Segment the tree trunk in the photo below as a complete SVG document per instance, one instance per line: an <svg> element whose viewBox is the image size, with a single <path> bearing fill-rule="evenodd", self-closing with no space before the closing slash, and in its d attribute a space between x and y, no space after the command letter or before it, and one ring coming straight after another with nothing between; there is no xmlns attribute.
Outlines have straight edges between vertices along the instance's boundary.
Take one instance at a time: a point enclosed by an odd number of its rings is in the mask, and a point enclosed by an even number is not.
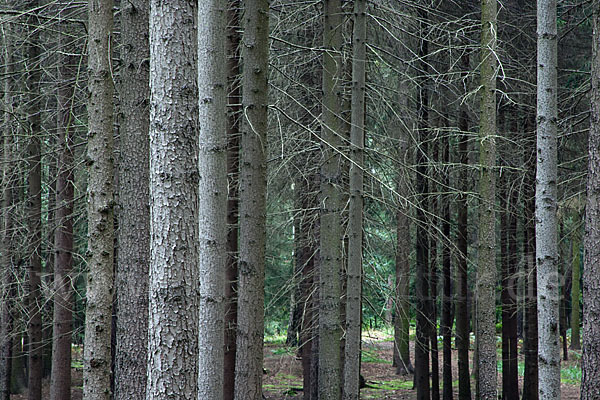
<svg viewBox="0 0 600 400"><path fill-rule="evenodd" d="M170 397L186 400L196 400L198 379L198 253L198 150L198 95L196 90L197 70L197 33L196 28L197 12L196 3L183 0L169 1L152 0L150 12L150 183L151 247L149 293L149 328L147 400L162 399Z"/></svg>
<svg viewBox="0 0 600 400"><path fill-rule="evenodd" d="M121 16L122 66L120 74L120 103L121 111L119 177L119 199L120 203L116 276L116 317L115 391L114 400L145 400L147 379L146 373L148 333L148 272L150 253L149 174L149 115L148 100L150 95L148 58L149 54L148 32L149 6L146 1L133 0L122 3Z"/></svg>
<svg viewBox="0 0 600 400"><path fill-rule="evenodd" d="M241 107L240 68L240 49L239 16L241 4L239 0L229 0L227 14L227 50L228 108L227 131L228 140L227 151L228 192L227 209L227 254L225 278L225 320L224 377L224 400L234 400L237 316L238 243L239 223L239 152Z"/></svg>
<svg viewBox="0 0 600 400"><path fill-rule="evenodd" d="M584 311L582 369L581 400L588 400L597 399L600 395L600 285L598 278L600 271L600 233L599 229L600 217L599 191L600 185L600 74L600 7L596 2L593 17L593 54L591 72L592 76L591 105L591 123L589 137L589 151L586 214L586 234L584 243L585 249L585 262L583 276L583 291Z"/></svg>
<svg viewBox="0 0 600 400"><path fill-rule="evenodd" d="M429 274L430 296L428 300L428 308L429 312L428 325L428 333L430 341L431 371L431 400L439 400L440 396L439 387L439 348L437 338L438 333L437 329L438 319L437 305L438 287L438 256L437 247L438 241L432 231L429 235L429 249L430 253L429 262ZM429 209L431 213L429 220L430 225L434 225L433 218L437 219L439 215L439 201L437 193L429 195L431 203ZM437 172L434 167L430 169L430 192L438 192L436 181L437 181ZM432 143L431 161L436 164L439 162L439 147L437 141ZM438 127L436 121L432 126ZM433 118L437 121L437 117Z"/></svg>
<svg viewBox="0 0 600 400"><path fill-rule="evenodd" d="M42 253L42 219L41 178L42 173L41 162L41 151L40 82L41 74L39 38L39 30L34 28L40 23L34 10L29 19L29 27L28 70L27 84L30 97L28 115L29 125L28 162L28 197L27 206L28 210L29 250L29 274L28 313L29 317L28 326L28 400L41 400L42 394L43 360L42 355L43 344L42 333L42 322L43 300L41 291ZM38 0L31 0L28 5L28 9L35 10L38 4Z"/></svg>
<svg viewBox="0 0 600 400"><path fill-rule="evenodd" d="M223 400L224 336L224 278L223 269L226 265L227 219L227 98L227 71L223 66L226 62L226 51L224 38L226 31L226 15L227 5L225 0L214 0L198 2L198 73L200 150L199 155L199 256L200 287L199 294L199 324L198 399Z"/></svg>
<svg viewBox="0 0 600 400"><path fill-rule="evenodd" d="M416 274L415 284L416 308L415 372L414 379L417 392L417 400L430 400L429 346L428 323L429 314L428 310L429 288L429 282L427 278L427 272L429 268L429 241L427 229L428 187L428 134L429 96L426 78L428 70L427 64L423 58L428 54L428 41L420 39L419 55L422 59L420 66L425 77L421 79L418 96L418 137L419 143L416 156L417 172L416 182L418 199L419 204L416 213L417 220L416 245ZM422 10L420 14L424 24L427 19L427 12Z"/></svg>
<svg viewBox="0 0 600 400"><path fill-rule="evenodd" d="M83 399L88 400L110 400L111 331L112 325L114 226L113 212L114 204L113 191L114 177L113 154L113 107L112 54L113 0L90 0L88 7L89 22L88 27L88 89L89 93L88 106L88 150L87 154L88 174L87 196L88 200L88 264L89 271L87 276L84 359L84 376Z"/></svg>
<svg viewBox="0 0 600 400"><path fill-rule="evenodd" d="M342 42L341 28L342 10L340 0L324 0L323 45L326 50L323 54L323 70L322 143L323 163L321 167L320 220L320 258L319 339L319 383L319 400L336 400L340 398L341 382L340 345L341 336L340 327L340 275L342 267L342 247L340 189L342 181L340 149L341 145L339 116L341 109L339 82L342 74L340 53Z"/></svg>
<svg viewBox="0 0 600 400"><path fill-rule="evenodd" d="M442 200L442 213L443 221L442 225L443 237L443 291L442 310L441 327L443 339L443 400L453 400L452 377L452 332L454 311L453 313L451 257L452 245L450 241L451 226L450 195L445 195ZM443 139L443 188L450 188L449 170L450 156L450 137L447 133Z"/></svg>
<svg viewBox="0 0 600 400"><path fill-rule="evenodd" d="M581 251L580 253L581 240L578 232L574 231L572 234L572 273L571 304L571 349L576 350L581 350L580 325L581 320L580 315L580 296L581 290L580 286L581 276Z"/></svg>
<svg viewBox="0 0 600 400"><path fill-rule="evenodd" d="M73 213L74 191L73 183L74 177L73 169L74 165L73 157L74 135L75 131L73 110L74 88L71 82L75 77L77 66L77 58L64 52L59 58L59 66L58 71L60 84L57 95L58 113L57 132L56 201L54 241L54 306L52 340L52 360L50 390L50 400L69 400L71 396L71 348L73 317L73 284L71 280L71 275L73 267ZM63 18L68 19L72 17L72 11L67 11L59 17L60 41L64 41L66 33L71 26Z"/></svg>
<svg viewBox="0 0 600 400"><path fill-rule="evenodd" d="M461 105L459 112L459 119L458 123L460 134L458 148L461 168L458 177L460 190L457 202L458 213L457 224L457 247L459 251L456 274L457 291L456 302L456 341L458 364L459 394L459 400L471 400L469 363L470 329L467 297L468 293L468 210L467 195L469 188L468 166L469 162L468 153L468 136L469 126L466 105ZM469 69L469 62L468 55L462 55L461 60L462 68L465 75Z"/></svg>
<svg viewBox="0 0 600 400"><path fill-rule="evenodd" d="M496 181L495 174L496 150L495 146L496 126L496 36L497 0L482 0L481 5L482 30L481 35L481 79L480 140L480 163L479 192L480 196L479 213L478 259L476 293L476 308L478 355L478 381L481 400L497 400L496 330L495 321L496 255L495 218L495 191Z"/></svg>
<svg viewBox="0 0 600 400"><path fill-rule="evenodd" d="M557 35L556 0L538 0L537 5L538 54L537 95L537 164L536 187L536 246L538 315L539 353L539 396L544 399L560 399L560 370L559 301L557 221L557 51Z"/></svg>
<svg viewBox="0 0 600 400"><path fill-rule="evenodd" d="M265 248L266 242L267 118L269 26L269 0L247 0L245 4L242 58L244 62L242 96L242 104L244 115L241 143L240 198L240 250L238 292L238 320L235 395L236 400L260 400L262 396L262 367L263 353Z"/></svg>
<svg viewBox="0 0 600 400"><path fill-rule="evenodd" d="M352 76L351 117L350 140L350 186L348 234L348 257L346 299L346 336L344 364L344 383L343 396L345 400L358 400L360 392L359 384L360 368L361 334L361 300L363 236L363 163L365 119L366 63L367 20L366 11L366 0L355 0L354 6Z"/></svg>

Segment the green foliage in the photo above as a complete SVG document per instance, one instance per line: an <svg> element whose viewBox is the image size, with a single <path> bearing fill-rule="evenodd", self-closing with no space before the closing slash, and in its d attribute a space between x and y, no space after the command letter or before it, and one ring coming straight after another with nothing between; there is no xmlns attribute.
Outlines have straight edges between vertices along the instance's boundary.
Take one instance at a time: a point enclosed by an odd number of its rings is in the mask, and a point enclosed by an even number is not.
<svg viewBox="0 0 600 400"><path fill-rule="evenodd" d="M582 373L581 369L579 365L572 365L561 368L561 382L564 383L574 385L578 385L581 383Z"/></svg>

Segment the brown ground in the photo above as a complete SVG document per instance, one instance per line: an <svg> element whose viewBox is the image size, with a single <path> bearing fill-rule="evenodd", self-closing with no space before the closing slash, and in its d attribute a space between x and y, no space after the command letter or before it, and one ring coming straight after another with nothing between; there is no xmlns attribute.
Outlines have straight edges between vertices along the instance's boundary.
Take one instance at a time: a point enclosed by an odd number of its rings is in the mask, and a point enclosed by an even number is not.
<svg viewBox="0 0 600 400"><path fill-rule="evenodd" d="M385 341L386 337L380 334L371 333L363 336L363 348L368 355L367 361L378 361L376 362L366 362L363 354L362 374L372 388L361 389L361 399L416 399L416 393L412 388L412 375L400 376L395 374L395 368L391 365L392 351L392 342ZM264 392L266 399L271 400L281 399L296 400L302 399L302 392L294 392L289 388L302 388L302 374L301 363L291 352L283 353L285 349L278 345L272 345L266 344L264 353L265 359ZM561 388L562 392L561 398L565 400L574 400L579 399L579 385L563 383ZM455 398L458 397L457 377L456 350L453 350L453 371ZM570 361L563 363L563 368L579 363L571 353ZM440 379L441 380L442 353L440 345ZM520 377L520 389L522 389L522 377ZM411 355L414 349L411 346ZM502 379L499 375L499 384Z"/></svg>

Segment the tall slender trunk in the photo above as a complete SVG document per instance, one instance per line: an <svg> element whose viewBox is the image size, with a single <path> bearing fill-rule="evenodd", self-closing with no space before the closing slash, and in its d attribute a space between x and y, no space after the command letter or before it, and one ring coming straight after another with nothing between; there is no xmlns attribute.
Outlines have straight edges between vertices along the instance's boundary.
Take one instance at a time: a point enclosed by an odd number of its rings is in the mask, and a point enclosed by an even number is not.
<svg viewBox="0 0 600 400"><path fill-rule="evenodd" d="M355 0L354 8L352 75L351 119L350 140L350 198L348 230L348 257L346 299L346 332L343 398L347 400L359 399L360 352L361 346L361 299L363 236L363 164L365 120L366 60L367 23L366 8L366 0Z"/></svg>
<svg viewBox="0 0 600 400"><path fill-rule="evenodd" d="M468 170L469 159L468 154L468 136L469 126L466 105L460 106L458 126L460 133L458 148L459 160L461 167L458 178L459 182L460 192L457 204L458 211L457 228L457 245L459 253L457 262L456 277L457 294L456 299L456 341L458 364L459 394L459 400L471 400L469 364L470 329L467 298L468 294L468 212L467 193L469 189ZM465 75L469 68L469 62L468 55L462 55L461 60L461 65Z"/></svg>
<svg viewBox="0 0 600 400"><path fill-rule="evenodd" d="M339 400L341 385L340 344L341 337L340 326L340 275L342 267L342 246L340 188L342 183L341 160L339 153L341 149L340 129L341 125L339 117L341 109L340 88L339 83L342 74L340 53L342 42L341 28L342 10L340 0L324 0L323 45L326 50L323 54L323 83L322 118L323 124L321 129L323 161L321 168L320 253L319 340L319 400Z"/></svg>
<svg viewBox="0 0 600 400"><path fill-rule="evenodd" d="M112 314L113 297L114 223L113 215L114 207L113 187L114 183L113 148L113 109L112 52L113 0L90 0L88 4L88 89L89 93L88 106L88 149L87 153L88 175L87 197L88 201L88 264L89 271L87 276L83 385L83 399L88 400L111 399L110 382Z"/></svg>
<svg viewBox="0 0 600 400"><path fill-rule="evenodd" d="M30 95L28 115L29 123L28 164L28 198L27 205L28 209L29 237L30 246L29 251L29 289L27 302L29 319L28 324L28 400L41 400L42 392L43 363L42 354L43 345L42 334L42 321L43 301L41 289L42 256L42 220L41 177L42 173L41 162L41 131L40 84L41 72L39 38L37 26L39 22L35 10L29 18L29 26L28 71L27 84ZM34 11L38 4L38 0L33 0L27 6Z"/></svg>
<svg viewBox="0 0 600 400"><path fill-rule="evenodd" d="M438 275L439 271L438 264L437 239L431 231L429 234L429 249L430 253L429 262L429 274L430 296L428 300L428 308L429 312L428 325L428 332L430 343L431 371L431 400L438 400L440 399L439 383L440 379L439 374L439 348L437 339L438 333L437 329L438 321L437 303L438 291ZM438 219L439 215L439 198L436 192L438 192L436 181L437 179L437 171L435 167L430 169L430 192L435 193L430 196L430 205L429 209L432 215L429 220L431 225L435 224L433 223L432 218ZM431 161L436 164L439 162L439 147L437 141L432 143ZM431 125L438 129L436 116L436 122Z"/></svg>
<svg viewBox="0 0 600 400"><path fill-rule="evenodd" d="M427 277L427 273L429 266L429 241L427 229L428 187L428 134L429 96L426 78L428 69L427 64L423 58L428 54L428 42L422 38L419 47L420 66L425 77L421 79L418 96L418 145L416 159L417 169L416 184L419 204L416 213L417 220L416 245L416 278L415 282L416 308L415 374L414 378L417 391L417 400L430 400L429 367L429 336L428 332L429 304L429 281ZM421 11L421 16L424 24L427 19L427 11ZM424 31L424 27L420 30Z"/></svg>
<svg viewBox="0 0 600 400"><path fill-rule="evenodd" d="M495 206L496 173L495 171L496 157L495 137L496 131L496 36L497 0L481 0L481 11L482 30L481 35L481 89L480 129L479 136L480 140L479 191L480 196L479 213L478 257L476 294L477 347L479 392L481 400L497 400L496 334L495 313L496 263Z"/></svg>
<svg viewBox="0 0 600 400"><path fill-rule="evenodd" d="M580 249L581 245L581 239L578 232L574 231L571 238L572 244L572 272L571 303L571 349L576 350L581 349L581 343L580 328L581 320L580 315L581 283L581 253Z"/></svg>
<svg viewBox="0 0 600 400"><path fill-rule="evenodd" d="M538 34L537 69L537 162L536 189L536 260L537 266L539 339L539 396L544 399L560 399L560 370L559 301L557 199L557 49L557 0L537 0L537 30Z"/></svg>
<svg viewBox="0 0 600 400"><path fill-rule="evenodd" d="M224 334L224 290L225 284L223 270L226 265L227 221L227 85L226 55L225 41L227 4L225 0L198 1L198 80L199 114L199 196L199 320L198 341L199 345L198 378L198 400L223 400Z"/></svg>
<svg viewBox="0 0 600 400"><path fill-rule="evenodd" d="M450 195L445 195L442 199L442 212L443 252L442 256L443 268L443 285L442 314L441 327L443 339L443 400L452 400L453 396L452 379L452 331L454 315L452 294L451 245L450 239L451 229ZM443 155L442 160L444 164L443 180L442 180L445 190L450 187L449 171L450 155L450 137L447 133L443 138Z"/></svg>
<svg viewBox="0 0 600 400"><path fill-rule="evenodd" d="M73 285L71 281L71 275L73 267L73 213L74 191L73 183L74 175L73 147L75 134L73 109L74 95L74 86L73 81L76 75L77 61L75 57L66 53L60 54L58 71L59 79L59 86L57 95L58 111L57 133L56 200L54 243L55 256L54 261L54 306L52 340L52 358L50 392L50 400L69 400L71 396L71 349L73 314ZM63 41L70 24L61 18L69 19L72 15L73 10L69 10L59 15L60 41Z"/></svg>
<svg viewBox="0 0 600 400"><path fill-rule="evenodd" d="M241 4L239 0L229 0L227 12L227 49L228 109L227 132L228 139L227 152L228 193L227 208L227 255L225 275L225 302L224 377L224 400L234 400L237 312L238 247L239 217L239 154L241 103L240 68L240 50L239 17Z"/></svg>
<svg viewBox="0 0 600 400"><path fill-rule="evenodd" d="M589 140L588 172L586 214L585 261L583 276L583 291L584 313L581 400L597 399L600 393L600 355L598 351L600 344L600 285L598 278L600 271L600 238L599 234L600 212L599 196L600 180L599 172L600 164L600 34L600 7L596 2L593 17L593 56L592 63L591 122Z"/></svg>
<svg viewBox="0 0 600 400"><path fill-rule="evenodd" d="M236 400L260 400L262 396L262 366L263 354L265 246L266 242L267 128L268 64L269 0L246 0L245 5L242 56L244 63L243 75L242 104L244 115L241 143L242 148L240 174L240 249L238 292L238 320L235 395Z"/></svg>
<svg viewBox="0 0 600 400"><path fill-rule="evenodd" d="M169 397L185 400L196 400L198 380L198 283L199 279L198 262L198 154L199 150L198 133L197 54L197 3L184 0L161 1L151 0L150 17L150 164L150 211L151 247L149 289L149 327L147 400L163 399Z"/></svg>
<svg viewBox="0 0 600 400"><path fill-rule="evenodd" d="M118 248L115 284L117 304L116 317L115 387L114 400L141 400L146 398L147 372L148 312L148 280L150 249L149 176L149 66L148 62L149 52L148 32L149 6L146 1L134 0L122 3L121 15L122 67L120 74L120 102L121 112L119 176L119 215Z"/></svg>

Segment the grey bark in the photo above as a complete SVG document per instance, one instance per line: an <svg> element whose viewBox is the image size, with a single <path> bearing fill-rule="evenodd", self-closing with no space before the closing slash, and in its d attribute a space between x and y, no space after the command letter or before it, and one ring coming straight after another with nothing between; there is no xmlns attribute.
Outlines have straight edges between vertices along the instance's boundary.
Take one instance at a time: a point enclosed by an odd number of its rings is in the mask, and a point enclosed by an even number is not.
<svg viewBox="0 0 600 400"><path fill-rule="evenodd" d="M342 181L340 149L341 141L339 134L341 125L339 119L341 104L339 82L342 74L340 53L342 42L341 28L342 10L340 0L324 0L323 67L322 88L323 92L322 109L322 146L323 162L321 166L320 211L320 236L319 323L319 359L318 374L319 400L338 400L340 396L341 373L340 352L341 329L340 324L340 275L342 267L342 247L340 189Z"/></svg>
<svg viewBox="0 0 600 400"><path fill-rule="evenodd" d="M482 23L481 42L480 84L481 100L479 141L480 139L479 192L480 196L479 215L478 260L476 290L476 311L478 355L478 378L480 398L484 400L497 400L496 331L495 325L496 251L495 222L495 191L496 181L495 177L496 149L495 145L496 127L496 76L497 62L496 47L497 23L497 0L481 0L481 19Z"/></svg>
<svg viewBox="0 0 600 400"><path fill-rule="evenodd" d="M119 204L118 250L115 283L116 305L115 393L114 400L143 400L146 395L146 375L148 332L148 273L150 254L149 170L149 63L149 46L148 39L149 3L141 0L121 2L121 53L122 67L120 71L120 118Z"/></svg>
<svg viewBox="0 0 600 400"><path fill-rule="evenodd" d="M577 350L581 350L581 341L580 330L581 318L580 314L581 288L580 282L581 280L581 257L580 250L581 242L580 235L577 231L573 231L571 240L572 244L572 273L571 304L571 349Z"/></svg>
<svg viewBox="0 0 600 400"><path fill-rule="evenodd" d="M235 399L240 400L260 400L262 396L262 378L264 311L264 285L266 238L267 120L268 70L269 0L245 0L244 7L242 47L243 73L242 92L243 124L241 142L240 197L240 223L238 299L238 316Z"/></svg>
<svg viewBox="0 0 600 400"><path fill-rule="evenodd" d="M111 396L110 386L111 378L111 343L113 288L114 222L113 218L114 202L113 190L114 178L113 151L113 109L112 52L113 0L90 0L88 4L88 93L88 148L87 152L88 180L87 194L88 204L88 273L87 277L83 383L83 399L88 400L109 400Z"/></svg>
<svg viewBox="0 0 600 400"><path fill-rule="evenodd" d="M539 395L543 400L560 399L560 350L559 327L559 293L557 223L557 53L557 33L556 0L538 0L537 5L537 66L537 164L536 187L536 261L537 268L538 330Z"/></svg>
<svg viewBox="0 0 600 400"><path fill-rule="evenodd" d="M600 283L598 279L600 273L600 145L600 7L596 2L593 17L593 53L591 71L591 121L589 137L588 171L586 217L585 256L585 262L583 276L583 291L584 311L581 398L581 400L590 400L600 398Z"/></svg>
<svg viewBox="0 0 600 400"><path fill-rule="evenodd" d="M198 147L197 45L197 33L196 29L197 11L196 3L183 0L169 1L151 0L150 16L150 221L151 243L149 294L149 328L147 400L175 398L188 400L197 399L198 353Z"/></svg>
<svg viewBox="0 0 600 400"><path fill-rule="evenodd" d="M226 134L227 120L227 79L225 42L227 1L223 0L198 1L198 93L199 115L199 155L198 159L199 183L199 282L198 379L198 400L223 400L224 352L224 299L227 229L227 138Z"/></svg>
<svg viewBox="0 0 600 400"><path fill-rule="evenodd" d="M350 145L349 219L348 226L348 255L346 297L346 333L344 365L344 377L343 398L347 400L359 399L360 395L359 381L360 369L361 329L361 299L363 240L363 181L365 114L366 69L367 11L366 0L354 0L352 78Z"/></svg>

